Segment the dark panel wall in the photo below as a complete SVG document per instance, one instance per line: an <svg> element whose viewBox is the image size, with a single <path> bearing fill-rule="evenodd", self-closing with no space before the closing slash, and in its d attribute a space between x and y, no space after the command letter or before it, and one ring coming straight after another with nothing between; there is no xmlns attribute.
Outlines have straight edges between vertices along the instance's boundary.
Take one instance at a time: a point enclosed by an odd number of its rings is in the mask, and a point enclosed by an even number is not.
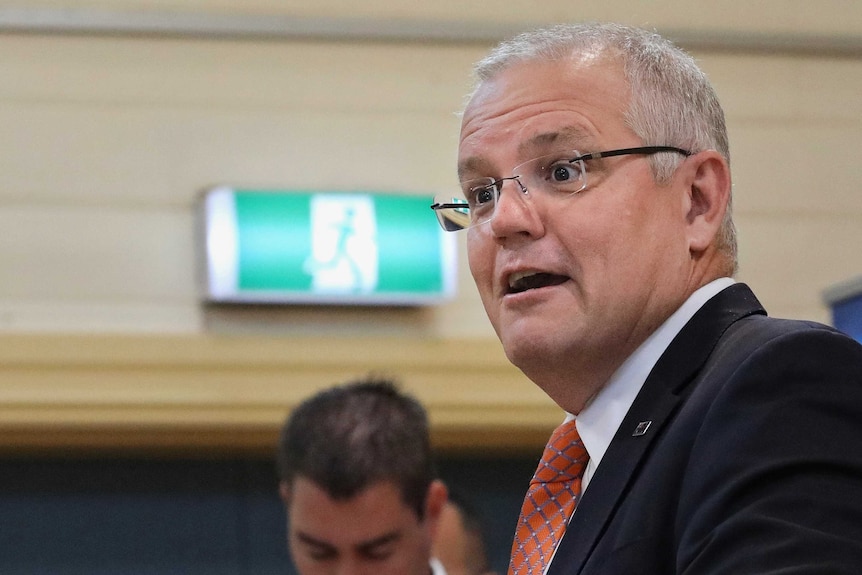
<svg viewBox="0 0 862 575"><path fill-rule="evenodd" d="M285 543L285 515L277 495L273 461L266 459L220 459L216 460L8 458L0 461L0 571L5 575L229 575L293 574ZM493 567L504 574L513 528L527 482L535 467L536 458L474 459L464 457L442 459L438 464L442 478L474 502L484 521Z"/></svg>

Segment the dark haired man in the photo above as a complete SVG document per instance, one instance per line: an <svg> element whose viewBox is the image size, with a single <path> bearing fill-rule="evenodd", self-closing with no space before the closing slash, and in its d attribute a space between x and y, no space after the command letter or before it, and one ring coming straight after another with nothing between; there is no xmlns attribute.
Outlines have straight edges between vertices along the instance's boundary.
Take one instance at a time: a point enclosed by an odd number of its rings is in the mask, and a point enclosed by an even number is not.
<svg viewBox="0 0 862 575"><path fill-rule="evenodd" d="M390 380L367 379L324 390L300 404L284 424L278 450L280 490L288 514L288 543L293 561L301 575L343 574L406 575L445 575L439 563L431 558L431 546L441 512L447 499L447 489L435 476L430 445L428 420L424 408L413 398L399 391Z"/></svg>

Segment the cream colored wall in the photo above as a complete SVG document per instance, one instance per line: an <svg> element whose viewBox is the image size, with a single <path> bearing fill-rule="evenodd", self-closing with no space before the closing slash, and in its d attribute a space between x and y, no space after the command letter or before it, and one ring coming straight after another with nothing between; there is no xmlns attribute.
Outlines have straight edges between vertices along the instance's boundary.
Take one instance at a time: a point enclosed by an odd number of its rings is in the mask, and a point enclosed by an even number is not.
<svg viewBox="0 0 862 575"><path fill-rule="evenodd" d="M72 414L64 425L84 429L102 419L157 426L144 412L166 405L207 411L188 391L209 384L220 354L206 350L202 363L184 361L181 348L210 350L212 338L250 337L264 348L270 361L285 353L284 377L324 383L368 369L383 370L404 345L422 356L422 342L443 343L459 362L469 362L476 345L485 349L504 390L531 385L507 365L478 301L462 256L458 297L450 303L429 309L208 309L199 303L195 280L194 203L200 191L215 183L280 188L369 189L427 193L452 186L460 104L468 88L470 65L489 47L481 42L394 42L24 33L0 31L0 324L6 355L0 366L0 426L31 425L44 443L51 405ZM381 27L403 18L419 24L435 21L495 29L577 18L612 19L659 28L689 40L725 104L731 136L742 280L749 282L772 314L830 321L820 293L833 283L861 274L859 248L862 242L862 50L862 4L855 2L737 2L587 3L518 1L494 4L447 1L424 3L286 2L244 2L241 16L273 14L285 17L380 19ZM459 404L450 393L458 371L434 371L437 348L430 344L419 362L398 363L398 374L423 395L438 423L456 412L453 428L465 429L494 398L495 386L469 388ZM28 2L28 8L67 8L165 15L180 10L204 16L237 14L235 2ZM215 422L226 430L275 429L282 409L293 405L307 389L280 390L266 382L263 402L278 407L252 415L240 410ZM67 356L50 351L55 344L82 350L84 373L102 373L100 357L116 353L131 358L90 390L79 383L61 393ZM165 383L159 363L142 373L131 349L149 345L171 365L183 364L189 387L164 386L164 396L139 395L136 386ZM323 353L319 372L303 363L300 377L291 367L311 336L358 360L334 372ZM540 428L553 424L559 413L541 395L506 395L508 409L530 404ZM741 37L769 42L791 39L790 51L769 54L732 41ZM272 372L258 369L246 343L236 343L237 360L263 383ZM391 352L363 361L369 335ZM104 415L98 385L118 385ZM723 37L735 50L709 47ZM183 411L167 411L163 416L177 423ZM713 39L697 44L699 34Z"/></svg>
<svg viewBox="0 0 862 575"><path fill-rule="evenodd" d="M276 42L205 41L201 40L1 36L2 97L4 200L0 223L11 243L0 257L7 273L2 290L2 326L11 331L93 331L201 333L206 317L196 292L193 217L197 193L214 184L285 188L390 190L424 194L451 185L458 124L455 114L466 88L469 64L481 51L476 48ZM408 330L431 335L490 335L483 317L461 329L455 319L461 300L434 313L406 313L408 326L398 320L392 331ZM362 314L362 326L348 312L349 322L332 317L340 332L391 323L386 313ZM283 328L292 334L328 328L317 316L297 323L288 309ZM462 297L470 299L471 289L462 277Z"/></svg>

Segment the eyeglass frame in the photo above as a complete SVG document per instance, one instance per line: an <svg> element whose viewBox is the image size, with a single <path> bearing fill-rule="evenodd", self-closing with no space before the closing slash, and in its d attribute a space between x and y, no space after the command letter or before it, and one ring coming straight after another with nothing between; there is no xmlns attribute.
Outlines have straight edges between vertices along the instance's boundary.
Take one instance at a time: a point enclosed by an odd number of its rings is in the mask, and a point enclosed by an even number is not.
<svg viewBox="0 0 862 575"><path fill-rule="evenodd" d="M623 148L611 150L593 152L581 155L566 161L570 164L603 158L626 155L652 155L657 153L670 152L678 153L686 157L693 155L692 151L672 146L662 145L658 146L646 146ZM489 222L493 217L494 213L488 219L481 222L472 222L466 226L455 229L448 228L444 222L440 211L454 209L461 210L470 209L467 203L445 203L435 202L429 207L434 211L441 226L445 231L456 232ZM502 185L505 181L513 180L517 182L522 193L526 194L528 190L520 180L522 175L514 175L498 179L486 178L492 180L482 188L494 190L494 203L496 204L502 191ZM587 186L586 176L584 173L584 185L579 189L569 194L573 195L582 192ZM523 163L516 167L529 163L538 158L534 158Z"/></svg>

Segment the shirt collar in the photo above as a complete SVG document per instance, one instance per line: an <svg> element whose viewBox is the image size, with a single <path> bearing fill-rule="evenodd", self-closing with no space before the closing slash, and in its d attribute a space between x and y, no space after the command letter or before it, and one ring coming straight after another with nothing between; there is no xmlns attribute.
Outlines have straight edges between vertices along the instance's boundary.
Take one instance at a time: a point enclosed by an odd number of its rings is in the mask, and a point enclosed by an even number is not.
<svg viewBox="0 0 862 575"><path fill-rule="evenodd" d="M712 297L735 282L732 278L725 277L713 281L696 290L659 328L655 330L615 372L604 387L576 417L578 430L590 458L582 480L582 489L586 488L590 478L601 461L621 423L652 369L673 339L701 307ZM575 418L573 414L567 414L566 421Z"/></svg>
<svg viewBox="0 0 862 575"><path fill-rule="evenodd" d="M446 575L445 569L440 561L436 557L430 558L431 575Z"/></svg>

